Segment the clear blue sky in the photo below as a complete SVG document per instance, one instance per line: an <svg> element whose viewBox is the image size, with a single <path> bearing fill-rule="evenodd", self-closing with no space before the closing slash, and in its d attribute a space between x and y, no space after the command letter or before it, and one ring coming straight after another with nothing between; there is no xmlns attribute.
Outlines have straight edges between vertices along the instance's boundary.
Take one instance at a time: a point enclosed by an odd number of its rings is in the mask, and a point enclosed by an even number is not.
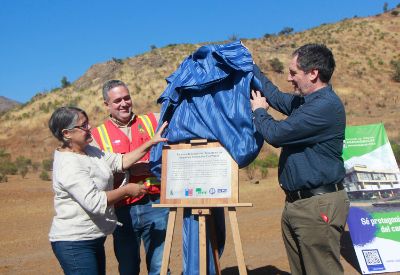
<svg viewBox="0 0 400 275"><path fill-rule="evenodd" d="M400 1L362 0L309 0L305 1L229 0L209 0L193 1L189 0L151 1L119 0L1 0L0 8L0 95L21 102L26 102L37 93L60 86L60 80L65 75L72 83L88 70L91 65L109 60L113 57L122 58L134 56L148 51L151 45L162 47L169 44L223 41L234 35L240 38L259 38L268 33L277 33L285 27L292 27L296 32L306 30L324 23L331 23L356 16L361 17L373 15L383 12L383 4L387 1L389 9L394 8Z"/></svg>

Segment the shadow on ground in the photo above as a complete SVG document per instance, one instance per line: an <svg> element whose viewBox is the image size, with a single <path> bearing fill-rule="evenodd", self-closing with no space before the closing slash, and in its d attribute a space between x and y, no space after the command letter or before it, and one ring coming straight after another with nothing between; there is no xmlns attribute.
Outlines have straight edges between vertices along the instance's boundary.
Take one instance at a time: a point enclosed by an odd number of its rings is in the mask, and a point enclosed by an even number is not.
<svg viewBox="0 0 400 275"><path fill-rule="evenodd" d="M356 254L354 249L349 231L345 231L342 235L341 240L341 254L344 259L356 270L362 275L361 270L359 266Z"/></svg>
<svg viewBox="0 0 400 275"><path fill-rule="evenodd" d="M345 231L341 238L341 254L345 261L346 261L356 270L361 274L362 274L359 266L356 254L354 250L349 231ZM274 266L269 265L252 270L247 270L249 275L290 275L290 273L279 269ZM238 267L230 267L222 270L222 275L239 275Z"/></svg>
<svg viewBox="0 0 400 275"><path fill-rule="evenodd" d="M247 270L248 274L249 275L290 275L290 273L283 271L279 269L274 266L269 265L263 267L257 268L253 270ZM221 274L224 275L237 275L239 274L238 267L230 267L222 270Z"/></svg>

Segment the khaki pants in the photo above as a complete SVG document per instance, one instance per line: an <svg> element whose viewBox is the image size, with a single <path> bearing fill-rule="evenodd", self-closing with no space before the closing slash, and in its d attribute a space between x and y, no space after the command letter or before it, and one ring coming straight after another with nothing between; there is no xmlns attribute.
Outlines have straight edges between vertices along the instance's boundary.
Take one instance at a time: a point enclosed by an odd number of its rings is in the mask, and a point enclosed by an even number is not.
<svg viewBox="0 0 400 275"><path fill-rule="evenodd" d="M334 275L343 274L343 268L340 262L340 238L346 223L350 203L345 189L340 191L314 196L310 198L298 200L292 203L286 201L282 216L281 224L283 238L287 253L292 275L304 274L311 275L319 275L330 274Z"/></svg>

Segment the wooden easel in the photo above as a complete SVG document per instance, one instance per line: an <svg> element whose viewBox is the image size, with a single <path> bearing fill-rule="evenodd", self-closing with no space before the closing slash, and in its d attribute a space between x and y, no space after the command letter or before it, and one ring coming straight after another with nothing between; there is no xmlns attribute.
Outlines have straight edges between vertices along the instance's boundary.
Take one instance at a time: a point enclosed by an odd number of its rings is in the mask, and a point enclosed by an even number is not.
<svg viewBox="0 0 400 275"><path fill-rule="evenodd" d="M169 263L175 225L177 210L179 208L192 208L192 215L198 215L199 225L199 274L204 275L207 273L207 260L206 253L207 249L206 230L209 215L211 214L212 208L219 207L228 208L229 217L238 265L239 274L247 274L239 231L236 212L236 207L251 207L253 203L239 203L238 176L238 165L231 157L231 196L228 198L198 198L190 199L186 198L178 199L168 199L166 195L167 183L167 166L168 150L173 149L175 150L186 149L212 148L221 147L220 142L207 142L207 140L195 140L185 144L180 144L165 146L163 150L162 175L162 187L161 191L160 204L152 206L155 207L166 207L170 208L165 242L163 256L161 274L167 274ZM218 252L214 241L210 239L213 247L214 263L217 274L221 274L221 270L219 262Z"/></svg>

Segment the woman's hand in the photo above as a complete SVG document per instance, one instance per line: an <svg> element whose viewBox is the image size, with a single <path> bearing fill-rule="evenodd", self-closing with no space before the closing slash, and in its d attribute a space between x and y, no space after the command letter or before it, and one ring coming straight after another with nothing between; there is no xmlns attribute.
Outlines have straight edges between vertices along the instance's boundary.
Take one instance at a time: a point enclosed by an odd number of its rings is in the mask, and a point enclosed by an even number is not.
<svg viewBox="0 0 400 275"><path fill-rule="evenodd" d="M131 197L138 197L147 193L147 190L143 184L129 183L124 186L126 194Z"/></svg>
<svg viewBox="0 0 400 275"><path fill-rule="evenodd" d="M137 197L147 193L147 191L144 185L143 184L129 183L125 185L115 189L114 190L106 191L107 201L108 205L112 205L127 197L127 196L132 197Z"/></svg>

